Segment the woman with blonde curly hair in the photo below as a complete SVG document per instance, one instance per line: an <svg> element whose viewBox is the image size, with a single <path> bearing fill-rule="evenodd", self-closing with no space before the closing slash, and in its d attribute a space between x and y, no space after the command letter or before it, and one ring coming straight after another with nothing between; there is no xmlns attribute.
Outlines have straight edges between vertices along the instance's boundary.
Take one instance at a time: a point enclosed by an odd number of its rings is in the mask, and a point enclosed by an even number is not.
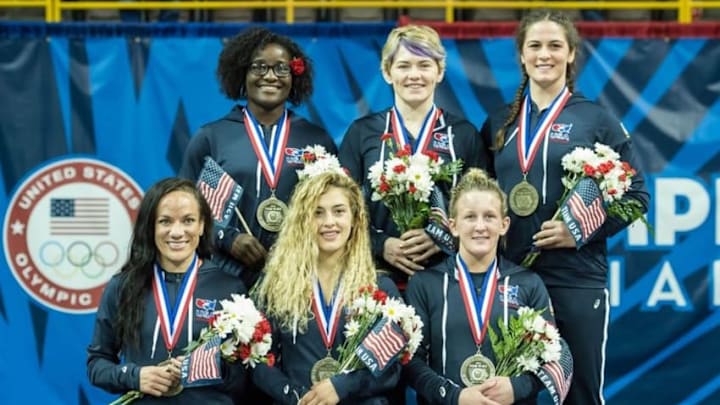
<svg viewBox="0 0 720 405"><path fill-rule="evenodd" d="M288 213L275 245L270 252L263 279L259 282L256 293L257 302L274 325L273 350L280 360L276 367L258 366L253 373L254 383L279 403L324 404L349 403L387 403L382 394L394 387L399 378L400 369L397 365L376 379L366 368L346 374L337 374L337 349L344 341L344 318L341 314L345 304L357 299L361 287L371 285L386 291L390 296L399 296L397 289L389 278L377 276L371 255L367 213L359 186L345 174L325 172L300 182L292 195Z"/></svg>

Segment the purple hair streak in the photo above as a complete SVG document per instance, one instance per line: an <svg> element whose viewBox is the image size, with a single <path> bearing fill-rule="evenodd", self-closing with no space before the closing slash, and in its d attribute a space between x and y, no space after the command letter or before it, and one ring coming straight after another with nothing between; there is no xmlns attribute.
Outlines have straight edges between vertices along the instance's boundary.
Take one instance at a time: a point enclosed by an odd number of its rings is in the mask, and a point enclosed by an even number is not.
<svg viewBox="0 0 720 405"><path fill-rule="evenodd" d="M403 46L411 53L418 56L427 57L431 58L438 61L443 60L446 56L444 52L440 52L430 48L421 43L409 40L405 38L401 38L399 42L399 46ZM396 49L393 55L393 59L398 50Z"/></svg>

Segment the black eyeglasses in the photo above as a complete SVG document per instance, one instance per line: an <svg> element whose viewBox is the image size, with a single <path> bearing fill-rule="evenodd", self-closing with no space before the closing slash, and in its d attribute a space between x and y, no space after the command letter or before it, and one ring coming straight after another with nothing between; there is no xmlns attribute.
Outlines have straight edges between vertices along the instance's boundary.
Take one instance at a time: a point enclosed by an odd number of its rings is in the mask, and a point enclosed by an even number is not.
<svg viewBox="0 0 720 405"><path fill-rule="evenodd" d="M260 77L265 76L271 68L276 77L288 77L291 73L291 69L289 65L285 63L280 63L270 66L264 63L252 63L250 66L249 71L253 74Z"/></svg>

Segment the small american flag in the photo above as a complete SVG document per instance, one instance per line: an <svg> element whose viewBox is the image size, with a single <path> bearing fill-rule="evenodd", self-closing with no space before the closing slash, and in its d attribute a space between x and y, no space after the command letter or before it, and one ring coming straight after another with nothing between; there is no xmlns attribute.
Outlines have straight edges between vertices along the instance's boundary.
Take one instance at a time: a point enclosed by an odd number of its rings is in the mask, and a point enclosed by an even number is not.
<svg viewBox="0 0 720 405"><path fill-rule="evenodd" d="M227 226L235 208L239 201L243 191L242 187L235 182L212 158L206 156L204 166L200 174L197 187L203 195L211 208L214 219L217 224L221 226Z"/></svg>
<svg viewBox="0 0 720 405"><path fill-rule="evenodd" d="M456 251L455 239L450 232L450 227L447 215L447 211L442 193L438 187L434 186L429 198L430 212L428 223L425 228L426 232L436 244L448 255L453 255Z"/></svg>
<svg viewBox="0 0 720 405"><path fill-rule="evenodd" d="M186 387L209 385L220 383L222 380L220 366L221 359L220 354L221 337L215 336L195 349L191 353L183 362L182 367L182 385Z"/></svg>
<svg viewBox="0 0 720 405"><path fill-rule="evenodd" d="M356 349L356 353L373 375L378 376L382 374L397 358L397 356L403 349L407 345L408 341L399 325L390 319L383 317L376 324Z"/></svg>
<svg viewBox="0 0 720 405"><path fill-rule="evenodd" d="M52 198L50 204L50 235L55 236L107 236L109 233L109 198Z"/></svg>
<svg viewBox="0 0 720 405"><path fill-rule="evenodd" d="M604 206L600 190L595 181L589 178L582 178L573 189L568 197L561 207L561 212L563 212L563 219L576 240L576 244L578 248L585 244L588 240L603 224L607 216Z"/></svg>
<svg viewBox="0 0 720 405"><path fill-rule="evenodd" d="M561 339L562 354L559 361L545 363L536 373L538 377L548 390L552 398L555 405L559 405L563 403L567 395L572 381L573 371L573 361L569 351L569 346Z"/></svg>

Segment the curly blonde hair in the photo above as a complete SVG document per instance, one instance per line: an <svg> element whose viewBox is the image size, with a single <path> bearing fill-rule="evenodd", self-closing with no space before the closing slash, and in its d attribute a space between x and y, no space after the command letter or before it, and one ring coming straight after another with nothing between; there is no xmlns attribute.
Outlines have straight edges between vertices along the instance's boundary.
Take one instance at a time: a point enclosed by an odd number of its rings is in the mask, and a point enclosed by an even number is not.
<svg viewBox="0 0 720 405"><path fill-rule="evenodd" d="M304 180L297 185L290 200L288 213L276 242L271 249L264 272L264 276L257 289L255 297L259 306L285 330L291 330L296 327L301 332L305 332L308 322L312 316L311 308L313 283L317 276L317 268L319 257L319 249L315 236L317 229L314 214L322 195L334 187L342 189L348 198L352 217L352 228L341 258L341 266L342 272L339 277L343 287L338 296L346 303L351 302L357 297L360 287L370 285L376 286L376 274L370 247L368 216L360 188L354 180L346 175L334 172L326 172Z"/></svg>

